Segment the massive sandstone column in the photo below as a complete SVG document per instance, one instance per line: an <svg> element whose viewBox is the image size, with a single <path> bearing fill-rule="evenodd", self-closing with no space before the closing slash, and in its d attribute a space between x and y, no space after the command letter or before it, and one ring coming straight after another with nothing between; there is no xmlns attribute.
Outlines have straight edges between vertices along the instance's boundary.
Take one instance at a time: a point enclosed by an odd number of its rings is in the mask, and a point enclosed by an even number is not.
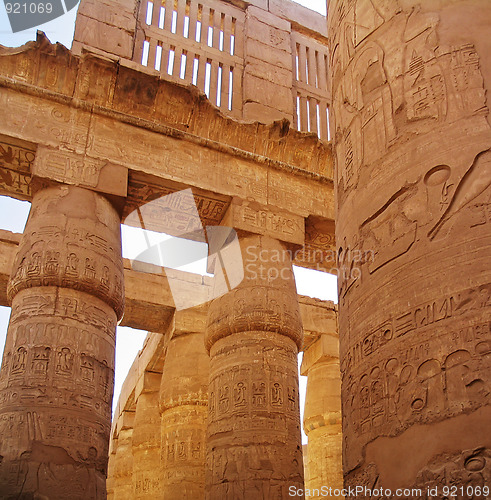
<svg viewBox="0 0 491 500"><path fill-rule="evenodd" d="M145 371L136 385L135 392L136 405L132 438L133 470L133 494L131 498L137 500L153 500L160 497L160 473L159 466L161 451L161 439L160 435L161 423L159 404L159 397L161 374ZM116 493L115 498L120 498Z"/></svg>
<svg viewBox="0 0 491 500"><path fill-rule="evenodd" d="M311 493L311 499L319 499L325 497L327 492L330 498L344 498L340 493L343 487L342 466L341 392L339 364L339 344L336 331L319 336L304 352L300 374L308 376L304 415L304 430L308 438L307 471L307 477L305 486ZM328 489L323 491L323 487Z"/></svg>
<svg viewBox="0 0 491 500"><path fill-rule="evenodd" d="M111 456L109 467L110 472L109 475L110 479L108 487L108 499L133 500L134 496L133 471L133 438L135 419L135 411L125 411L119 417L118 424L119 429L116 450Z"/></svg>
<svg viewBox="0 0 491 500"><path fill-rule="evenodd" d="M489 109L491 94L491 3L487 0L386 1L382 2L331 0L329 7L334 142L336 153L337 222L336 234L341 272L339 287L339 313L344 439L344 471L347 485L391 488L440 486L438 497L442 497L442 487L491 484L491 407L490 269L491 241L491 123Z"/></svg>
<svg viewBox="0 0 491 500"><path fill-rule="evenodd" d="M204 330L206 322L206 310L203 306L175 312L175 328L167 349L161 382L160 399L161 421L161 497L170 499L179 498L186 500L200 499L204 497L205 477L205 450L206 438L209 360L204 347Z"/></svg>
<svg viewBox="0 0 491 500"><path fill-rule="evenodd" d="M245 277L237 288L216 299L210 304L206 337L206 345L210 353L209 416L207 459L207 483L206 498L212 500L227 500L288 498L289 487L303 488L303 467L300 432L297 356L303 336L297 296L290 258L286 245L266 236L250 235L240 238Z"/></svg>
<svg viewBox="0 0 491 500"><path fill-rule="evenodd" d="M0 497L5 498L37 498L96 499L105 498L105 483L113 388L115 331L117 321L123 314L123 274L120 239L120 219L113 207L102 195L78 187L58 186L44 189L35 194L29 219L21 242L8 289L12 310L0 375Z"/></svg>

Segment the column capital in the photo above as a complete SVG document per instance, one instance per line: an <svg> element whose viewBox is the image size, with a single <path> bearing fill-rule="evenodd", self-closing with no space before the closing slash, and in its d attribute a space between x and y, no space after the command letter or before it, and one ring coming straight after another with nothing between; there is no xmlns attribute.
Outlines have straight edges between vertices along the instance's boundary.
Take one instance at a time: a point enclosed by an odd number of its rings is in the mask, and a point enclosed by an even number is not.
<svg viewBox="0 0 491 500"><path fill-rule="evenodd" d="M291 260L291 251L282 242L267 236L248 234L240 238L240 246L242 254L242 262L237 264L243 267L243 279L238 286L210 303L206 336L206 346L209 351L215 342L236 333L252 332L257 331L288 337L301 349L303 342L303 332Z"/></svg>
<svg viewBox="0 0 491 500"><path fill-rule="evenodd" d="M174 330L171 339L181 335L186 335L196 333L203 334L206 328L209 303L205 303L194 307L179 311L175 311L174 316Z"/></svg>
<svg viewBox="0 0 491 500"><path fill-rule="evenodd" d="M59 287L81 291L98 298L114 309L119 320L122 316L124 307L123 268L121 253L120 224L118 215L107 199L95 192L77 186L59 185L46 188L36 193L33 199L33 208L16 257L8 287L8 298L10 302L19 291L36 287Z"/></svg>

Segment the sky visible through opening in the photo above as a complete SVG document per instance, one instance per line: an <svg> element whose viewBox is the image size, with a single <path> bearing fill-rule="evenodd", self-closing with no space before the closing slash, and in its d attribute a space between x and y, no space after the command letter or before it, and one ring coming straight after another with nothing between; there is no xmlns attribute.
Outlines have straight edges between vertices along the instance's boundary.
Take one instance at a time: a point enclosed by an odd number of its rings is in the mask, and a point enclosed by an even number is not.
<svg viewBox="0 0 491 500"><path fill-rule="evenodd" d="M9 47L16 47L36 38L37 29L44 31L52 43L59 42L70 48L73 39L74 27L77 9L73 9L63 16L39 27L18 33L12 34L3 2L0 2L0 44ZM122 384L137 353L142 348L146 332L125 327L118 327L117 336L115 381L113 409L117 402ZM336 278L332 275L306 269L294 267L298 293L327 300L337 301ZM22 234L31 204L2 196L0 196L0 228ZM0 306L0 356L3 351L10 312L10 308ZM294 0L300 4L326 16L326 0ZM123 242L124 254L131 251L127 241L135 237L134 231L123 226ZM300 377L300 388L302 419L306 386L306 377ZM204 262L200 267L187 266L180 269L192 272L205 272ZM144 235L140 234L136 238L142 239ZM303 441L306 442L306 438L303 434Z"/></svg>

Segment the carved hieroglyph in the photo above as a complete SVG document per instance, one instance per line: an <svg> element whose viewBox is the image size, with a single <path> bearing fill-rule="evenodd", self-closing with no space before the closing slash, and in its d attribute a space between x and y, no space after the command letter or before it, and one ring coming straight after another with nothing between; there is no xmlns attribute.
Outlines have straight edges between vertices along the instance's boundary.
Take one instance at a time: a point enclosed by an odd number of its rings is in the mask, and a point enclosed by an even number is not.
<svg viewBox="0 0 491 500"><path fill-rule="evenodd" d="M210 354L209 417L207 449L207 476L206 499L284 498L288 497L288 487L303 488L303 464L300 437L300 422L298 388L297 355L303 338L298 302L290 258L286 245L266 236L251 235L240 238L245 278L238 287L212 302L209 307L206 344Z"/></svg>
<svg viewBox="0 0 491 500"><path fill-rule="evenodd" d="M113 388L115 329L123 308L122 271L119 217L109 202L98 194L77 187L60 186L43 189L34 196L31 212L13 269L8 291L12 304L12 311L0 375L0 456L0 497L33 497L105 499L105 481Z"/></svg>
<svg viewBox="0 0 491 500"><path fill-rule="evenodd" d="M341 270L339 286L345 482L349 485L396 487L462 484L478 485L489 479L491 352L490 327L490 273L491 131L488 105L491 76L489 33L491 10L488 1L349 1L331 1L329 11L333 104L337 175L337 212L336 239Z"/></svg>

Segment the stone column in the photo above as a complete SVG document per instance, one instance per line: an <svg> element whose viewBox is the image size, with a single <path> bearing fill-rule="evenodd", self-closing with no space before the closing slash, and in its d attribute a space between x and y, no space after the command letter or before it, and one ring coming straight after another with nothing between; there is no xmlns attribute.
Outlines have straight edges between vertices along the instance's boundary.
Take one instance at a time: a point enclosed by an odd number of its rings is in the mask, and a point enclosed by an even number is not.
<svg viewBox="0 0 491 500"><path fill-rule="evenodd" d="M480 486L491 481L491 434L488 429L491 418L490 266L491 124L489 111L491 95L491 41L489 34L491 7L488 0L423 1L419 0L381 2L332 0L329 6L332 88L332 128L335 133L337 210L336 235L340 265L339 298L340 351L342 384L345 483L349 485L391 488L440 488L437 495L442 496L442 486ZM407 495L419 499L418 491Z"/></svg>
<svg viewBox="0 0 491 500"><path fill-rule="evenodd" d="M209 359L204 347L204 332L206 317L206 309L203 306L176 312L174 332L168 346L163 369L160 396L161 422L161 494L163 498L190 500L204 498L205 474L205 445L207 416Z"/></svg>
<svg viewBox="0 0 491 500"><path fill-rule="evenodd" d="M117 447L114 454L111 457L111 475L110 473L111 481L112 498L119 500L132 500L134 497L133 472L133 455L132 451L133 445L133 438L135 418L135 411L124 411L119 418L118 423L119 431L117 431L118 436L117 441Z"/></svg>
<svg viewBox="0 0 491 500"><path fill-rule="evenodd" d="M211 302L209 310L206 345L210 353L209 418L207 457L207 499L227 499L288 498L289 488L303 489L303 465L301 445L298 390L298 367L297 356L303 336L297 296L289 252L286 245L269 237L249 234L240 239L245 277L239 286Z"/></svg>
<svg viewBox="0 0 491 500"><path fill-rule="evenodd" d="M12 310L0 375L0 456L0 497L5 498L79 498L94 499L105 498L105 484L113 388L115 333L116 324L123 312L123 274L120 237L120 219L112 205L102 195L77 187L60 185L41 190L34 195L31 211L14 266L8 289Z"/></svg>
<svg viewBox="0 0 491 500"><path fill-rule="evenodd" d="M319 492L316 496L311 493L311 499L319 499L324 498L322 487L328 488L329 498L345 498L340 494L343 487L342 460L341 396L341 386L339 364L339 341L335 332L331 334L321 334L304 352L300 375L308 375L304 417L304 430L308 438L307 476L305 487L311 492ZM339 494L334 494L337 489Z"/></svg>
<svg viewBox="0 0 491 500"><path fill-rule="evenodd" d="M118 437L114 432L110 439L108 452L109 456L108 463L108 470L106 484L107 499L112 500L115 498L114 483L114 467L117 449L118 447Z"/></svg>
<svg viewBox="0 0 491 500"><path fill-rule="evenodd" d="M133 468L133 499L158 499L160 494L159 466L161 450L159 396L161 373L154 373L145 371L135 387L136 410L135 409L134 430L132 436Z"/></svg>

